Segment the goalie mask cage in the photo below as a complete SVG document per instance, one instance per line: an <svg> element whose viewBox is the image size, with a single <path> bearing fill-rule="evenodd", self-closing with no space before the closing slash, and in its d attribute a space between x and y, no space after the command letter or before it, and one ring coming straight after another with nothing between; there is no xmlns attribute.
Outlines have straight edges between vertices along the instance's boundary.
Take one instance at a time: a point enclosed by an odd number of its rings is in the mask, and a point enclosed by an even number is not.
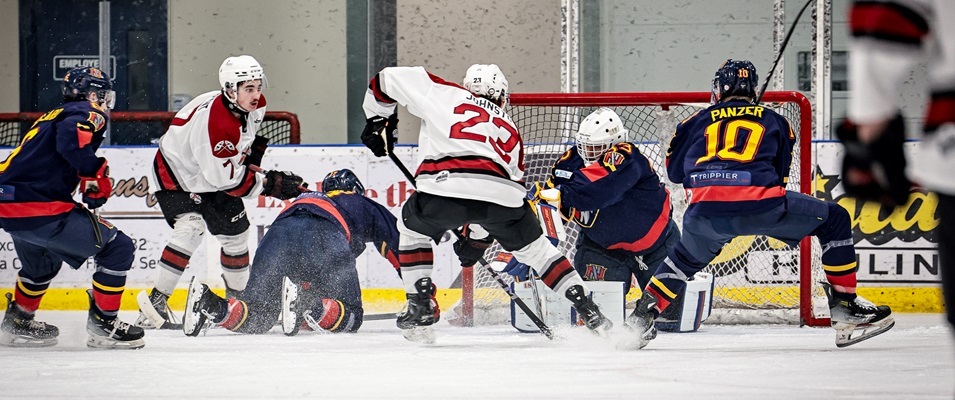
<svg viewBox="0 0 955 400"><path fill-rule="evenodd" d="M111 111L109 125L112 144L131 144L148 145L165 132L176 114L175 112L159 111ZM300 125L296 114L289 112L277 112L266 112L264 119L257 134L269 137L269 144L300 144ZM42 112L23 112L19 113L0 113L0 146L6 146L13 147L19 145L21 138L37 119L45 113Z"/></svg>
<svg viewBox="0 0 955 400"><path fill-rule="evenodd" d="M682 230L682 217L686 206L682 186L670 183L666 177L665 152L677 124L701 109L709 106L710 92L660 92L656 93L589 93L513 94L507 111L520 131L525 145L526 183L543 181L559 156L573 144L580 120L599 107L610 107L624 120L624 125L630 132L630 139L650 161L671 193L674 219ZM713 311L707 323L781 323L829 326L828 306L821 284L826 279L819 259L821 252L817 239L806 238L795 249L766 236L745 236L734 239L704 271L714 274ZM462 300L448 311L447 319L456 325L506 324L510 319L509 298L483 267L462 268ZM812 195L811 108L808 99L800 92L766 92L762 104L787 118L798 136L787 189ZM568 238L559 244L561 251L572 261L579 227L571 222L564 222ZM501 249L496 243L484 256L492 262ZM631 309L635 297L629 297Z"/></svg>

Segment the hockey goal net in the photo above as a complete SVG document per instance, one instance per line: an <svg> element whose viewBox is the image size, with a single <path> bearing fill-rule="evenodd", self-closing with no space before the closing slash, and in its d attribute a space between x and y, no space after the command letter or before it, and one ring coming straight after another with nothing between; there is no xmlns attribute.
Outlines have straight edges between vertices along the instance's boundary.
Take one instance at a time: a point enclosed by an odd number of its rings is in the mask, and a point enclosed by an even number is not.
<svg viewBox="0 0 955 400"><path fill-rule="evenodd" d="M556 160L574 141L579 122L598 107L611 107L624 121L624 126L630 130L630 138L650 161L673 195L673 217L680 227L686 206L681 185L672 184L666 179L665 152L677 124L709 104L709 92L683 92L679 93L586 93L564 94L514 94L508 112L522 134L525 146L527 183L543 181ZM711 316L707 323L784 323L828 326L828 309L820 283L825 279L819 259L819 245L815 239L805 239L795 249L766 236L745 236L733 240L705 270L715 277ZM462 300L450 310L449 320L456 317L461 324L504 324L510 320L509 298L489 273L478 266L462 270ZM812 195L811 128L811 109L808 99L799 92L766 92L762 103L788 119L798 137L787 189ZM579 227L566 221L567 239L559 244L560 249L573 261ZM493 260L501 248L496 245L485 254L485 259ZM628 296L631 306L639 288L635 287Z"/></svg>

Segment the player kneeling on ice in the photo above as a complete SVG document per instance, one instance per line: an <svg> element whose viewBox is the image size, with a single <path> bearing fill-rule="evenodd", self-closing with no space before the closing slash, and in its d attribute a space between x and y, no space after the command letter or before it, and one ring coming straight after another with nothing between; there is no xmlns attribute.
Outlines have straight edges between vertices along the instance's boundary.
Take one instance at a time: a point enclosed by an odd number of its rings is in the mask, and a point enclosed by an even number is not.
<svg viewBox="0 0 955 400"><path fill-rule="evenodd" d="M137 349L144 346L142 329L121 321L117 317L128 271L133 261L135 249L131 239L112 224L89 211L105 204L112 190L107 159L94 155L103 140L109 119L107 112L115 103L109 75L95 68L78 68L68 71L63 82L64 104L40 117L18 147L0 164L0 226L11 235L21 264L14 295L7 294L8 304L0 329L0 345L37 347L56 345L59 331L57 327L35 320L34 315L45 293L64 262L77 270L92 256L95 261L92 290L88 290L90 305L87 327L89 347ZM78 187L89 210L73 200L73 191Z"/></svg>
<svg viewBox="0 0 955 400"><path fill-rule="evenodd" d="M569 298L588 328L602 332L612 325L588 296L586 285L570 263L545 237L531 207L525 200L524 148L519 132L505 110L509 92L507 80L497 65L475 65L469 67L462 87L433 75L421 67L393 67L383 69L371 80L363 105L368 121L362 136L363 143L378 157L387 156L396 139L396 108L399 103L407 107L408 111L422 119L419 141L419 166L415 176L417 188L403 207L398 229L400 233L398 256L407 298L407 311L399 314L397 324L407 339L430 342L435 338L430 328L438 319L431 276L434 264L432 242L437 243L445 232L469 224L479 224L506 250L538 271L544 283L557 292Z"/></svg>
<svg viewBox="0 0 955 400"><path fill-rule="evenodd" d="M137 298L141 312L139 325L164 329L181 329L168 307L168 300L207 229L221 244L220 259L228 296L232 297L246 288L250 272L248 241L249 223L243 199L257 199L260 194L284 200L299 196L303 178L289 172L259 169L269 139L257 134L266 112L266 100L261 90L268 85L263 68L255 58L244 55L225 58L219 69L219 89L198 96L179 111L166 133L161 137L149 181L149 190L155 195L164 217L173 231L170 241L163 250L153 288L148 295L141 291Z"/></svg>
<svg viewBox="0 0 955 400"><path fill-rule="evenodd" d="M685 185L689 205L684 216L682 238L655 272L627 323L637 331L640 348L655 337L654 318L673 302L686 284L686 279L704 268L720 251L724 244L741 235L767 235L793 246L806 236L817 236L822 246L822 265L827 278L832 326L837 330L836 345L842 347L854 344L889 330L894 324L889 307L875 305L856 294L856 262L848 212L840 206L785 189L789 173L796 137L786 119L768 108L755 104L757 79L755 67L749 61L727 60L716 73L712 86L713 104L678 125L667 152L667 170L671 181Z"/></svg>
<svg viewBox="0 0 955 400"><path fill-rule="evenodd" d="M364 187L352 171L345 169L331 172L323 179L322 192L305 193L294 200L276 219L260 242L246 289L235 298L224 299L211 291L208 286L193 279L190 284L183 324L184 334L196 336L207 321L236 332L258 334L270 331L281 314L285 334L294 335L300 328L331 332L356 332L362 324L364 312L355 260L365 249L367 243L373 243L378 252L398 268L395 252L398 241L396 219L386 208L364 196Z"/></svg>

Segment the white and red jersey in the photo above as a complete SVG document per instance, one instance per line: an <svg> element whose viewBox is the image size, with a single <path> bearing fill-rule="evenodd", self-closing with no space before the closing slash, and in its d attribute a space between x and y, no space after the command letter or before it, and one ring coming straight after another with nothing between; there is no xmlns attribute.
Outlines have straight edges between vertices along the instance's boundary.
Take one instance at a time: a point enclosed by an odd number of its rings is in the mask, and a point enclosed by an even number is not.
<svg viewBox="0 0 955 400"><path fill-rule="evenodd" d="M429 73L423 67L393 67L384 69L371 80L363 105L366 117L382 116L387 117L394 113L398 103L406 107L408 111L422 120L419 136L419 166L415 174L417 190L427 193L441 196L485 201L509 207L521 207L524 201L524 146L518 131L505 111L490 101L474 95L459 85L444 80Z"/></svg>
<svg viewBox="0 0 955 400"><path fill-rule="evenodd" d="M222 101L220 91L212 91L196 97L177 113L167 131L159 140L159 149L153 163L152 173L149 177L150 192L164 190L200 193L223 191L235 197L254 198L261 193L264 176L252 171L242 164L265 114L265 96L260 97L258 108L249 113L243 127L241 119L231 112Z"/></svg>
<svg viewBox="0 0 955 400"><path fill-rule="evenodd" d="M864 124L890 119L899 109L899 86L908 76L915 63L922 59L928 62L928 78L931 95L924 123L924 136L918 156L913 161L910 172L914 180L929 189L955 196L955 181L950 174L955 168L955 0L895 0L891 1L856 1L851 9L850 26L854 39L851 43L850 80L853 87L848 109L849 118L856 123Z"/></svg>

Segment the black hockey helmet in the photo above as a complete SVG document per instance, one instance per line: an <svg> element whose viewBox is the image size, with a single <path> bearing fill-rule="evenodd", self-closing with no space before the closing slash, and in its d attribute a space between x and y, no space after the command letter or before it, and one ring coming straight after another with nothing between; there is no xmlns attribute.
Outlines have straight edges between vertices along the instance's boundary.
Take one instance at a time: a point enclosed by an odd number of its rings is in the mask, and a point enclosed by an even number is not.
<svg viewBox="0 0 955 400"><path fill-rule="evenodd" d="M363 185L351 169L343 169L333 171L327 174L323 180L322 185L322 190L326 193L334 190L338 190L352 192L363 195L366 193Z"/></svg>
<svg viewBox="0 0 955 400"><path fill-rule="evenodd" d="M758 78L755 66L749 60L737 60L729 59L717 70L712 83L712 91L711 102L716 103L730 96L743 96L755 100L758 83Z"/></svg>
<svg viewBox="0 0 955 400"><path fill-rule="evenodd" d="M90 93L96 93L98 98L98 102L100 106L112 109L115 102L115 93L112 89L112 85L109 76L98 68L88 67L73 68L66 74L63 80L62 91L64 102L77 101L87 101Z"/></svg>

